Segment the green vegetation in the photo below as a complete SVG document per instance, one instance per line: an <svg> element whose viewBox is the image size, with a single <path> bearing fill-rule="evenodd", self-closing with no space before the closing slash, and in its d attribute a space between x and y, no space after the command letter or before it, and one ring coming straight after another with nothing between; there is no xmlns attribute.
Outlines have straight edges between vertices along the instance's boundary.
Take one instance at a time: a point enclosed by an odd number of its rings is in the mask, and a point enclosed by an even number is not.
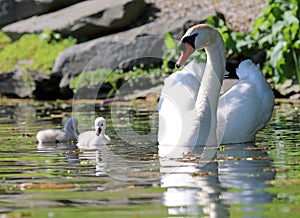
<svg viewBox="0 0 300 218"><path fill-rule="evenodd" d="M1 31L0 38L0 72L5 72L13 70L16 65L18 65L29 71L40 71L44 72L49 73L53 66L55 60L58 54L63 50L70 46L75 44L76 40L70 37L66 39L64 39L58 34L51 31L46 31L41 34L28 34L24 35L19 39L13 42L9 43L10 39Z"/></svg>
<svg viewBox="0 0 300 218"><path fill-rule="evenodd" d="M267 52L267 61L265 69L273 78L276 83L282 82L286 79L290 78L296 74L300 82L300 33L299 29L300 7L299 8L300 1L296 0L269 0L269 6L263 10L261 14L255 22L253 26L252 38L258 45L259 48L264 48Z"/></svg>
<svg viewBox="0 0 300 218"><path fill-rule="evenodd" d="M120 69L112 70L104 68L98 69L94 71L88 71L80 74L73 79L70 83L69 87L75 91L75 92L80 89L85 87L90 88L94 88L92 87L98 86L103 83L108 83L111 87L111 89L107 95L108 98L114 93L118 92L119 86L125 81L130 85L136 84L140 83L143 78L147 78L151 82L156 83L156 77L160 77L168 72L166 71L161 72L161 69L152 67L146 69L143 64L138 67L134 67L130 70L127 73Z"/></svg>
<svg viewBox="0 0 300 218"><path fill-rule="evenodd" d="M171 34L169 33L164 36L165 38L164 42L166 49L166 51L164 55L163 60L162 69L163 69L167 72L171 72L174 70L170 67L170 63L173 61L174 63L179 57L180 52L179 51L178 46L176 42L173 38Z"/></svg>
<svg viewBox="0 0 300 218"><path fill-rule="evenodd" d="M69 87L75 90L85 87L91 88L96 85L103 82L108 82L112 79L115 80L118 78L115 78L117 72L115 71L110 70L110 69L109 69L104 68L93 71L88 71L81 74L74 78L70 83Z"/></svg>
<svg viewBox="0 0 300 218"><path fill-rule="evenodd" d="M117 82L121 75L119 71L115 70L105 69L107 68L103 68L93 71L89 71L82 73L77 76L70 82L69 87L75 91L75 92L80 89L85 87L90 88L94 88L92 87L98 86L103 83L108 83L110 84L112 88L108 94L107 93L107 97L110 97L113 93L118 91Z"/></svg>
<svg viewBox="0 0 300 218"><path fill-rule="evenodd" d="M1 31L0 32L0 50L8 44L11 43L11 39L4 33Z"/></svg>
<svg viewBox="0 0 300 218"><path fill-rule="evenodd" d="M268 5L261 13L256 20L253 25L251 33L246 34L230 30L226 24L224 16L220 15L208 17L206 22L219 30L224 40L227 51L227 58L234 57L241 55L249 58L260 50L265 50L267 54L267 59L262 70L267 77L271 77L276 84L281 84L287 79L297 77L300 82L300 30L299 22L300 13L299 0L268 0ZM12 42L9 37L0 31L0 72L7 72L13 70L16 66L21 67L29 71L41 71L46 73L50 73L56 58L60 52L70 46L76 44L75 38L62 38L60 34L50 31L46 31L41 34L29 34L22 36L19 40ZM161 66L137 66L125 73L120 69L114 70L102 69L82 74L77 77L71 82L70 87L75 91L80 88L94 86L104 82L110 84L112 88L108 96L117 91L122 81L127 80L133 81L146 76L153 78L162 74L171 74L174 70L174 62L179 57L179 53L176 42L169 33L165 36L165 45L167 50L163 58ZM195 59L199 62L205 60L205 54L202 50L193 54L190 60Z"/></svg>
<svg viewBox="0 0 300 218"><path fill-rule="evenodd" d="M224 16L220 14L216 15L218 16L209 16L206 21L206 23L218 29L218 30L222 36L226 48L226 52L227 58L231 56L236 56L240 54L244 55L245 56L250 56L258 50L257 48L254 48L250 46L252 42L249 36L249 35L244 34L239 32L231 31L228 27L225 20Z"/></svg>
<svg viewBox="0 0 300 218"><path fill-rule="evenodd" d="M221 34L225 44L227 58L242 55L249 58L260 50L265 50L267 54L266 62L264 66L263 71L266 76L271 77L276 84L282 84L286 79L290 79L296 76L300 84L300 20L299 22L300 13L299 0L268 0L268 4L255 21L253 25L252 32L246 34L230 30L226 24L225 18L220 14L208 17L206 23L211 25L217 28ZM177 48L177 45L169 33L166 37L166 42L165 44L168 50L165 56L165 60L177 59L179 52ZM205 60L205 55L202 50L194 53L191 58L200 61ZM164 61L164 66L167 67L168 61Z"/></svg>
<svg viewBox="0 0 300 218"><path fill-rule="evenodd" d="M179 49L178 48L178 44L173 38L171 34L166 34L165 37L165 41L166 51L163 57L164 60L163 61L162 70L168 73L171 73L176 71L178 69L174 69L174 67L171 63L173 62L174 63L178 60L180 53ZM206 55L204 51L205 50L198 50L193 53L189 59L190 60L194 60L200 63L205 61L206 59Z"/></svg>
<svg viewBox="0 0 300 218"><path fill-rule="evenodd" d="M299 82L300 80L300 23L299 19L300 15L300 1L296 0L268 0L268 5L257 18L253 25L253 28L251 34L243 34L236 32L232 32L226 25L225 20L218 17L212 17L208 18L207 22L212 25L218 28L222 35L227 49L227 55L233 55L242 54L249 57L258 50L265 50L267 53L267 59L263 71L266 75L271 76L275 83L278 84L297 75Z"/></svg>

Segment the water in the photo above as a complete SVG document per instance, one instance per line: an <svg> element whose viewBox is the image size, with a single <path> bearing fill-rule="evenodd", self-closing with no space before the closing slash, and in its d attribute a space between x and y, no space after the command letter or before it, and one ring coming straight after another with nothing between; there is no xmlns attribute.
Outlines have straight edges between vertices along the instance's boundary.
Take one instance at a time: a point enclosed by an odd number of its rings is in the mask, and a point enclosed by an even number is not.
<svg viewBox="0 0 300 218"><path fill-rule="evenodd" d="M109 217L300 217L300 167L299 102L277 102L272 119L266 127L258 133L256 142L236 145L224 145L217 150L216 155L208 164L199 163L199 157L190 155L180 160L167 160L158 158L156 141L157 123L156 106L141 101L130 105L125 102L121 102L112 107L97 103L82 102L75 104L71 102L51 102L17 101L1 101L0 115L0 217ZM106 117L108 124L107 134L112 138L112 143L97 150L78 150L76 144L66 143L45 146L36 144L35 134L39 129L62 128L62 119L66 114L76 116L80 121L80 132L92 128L94 117L100 115Z"/></svg>

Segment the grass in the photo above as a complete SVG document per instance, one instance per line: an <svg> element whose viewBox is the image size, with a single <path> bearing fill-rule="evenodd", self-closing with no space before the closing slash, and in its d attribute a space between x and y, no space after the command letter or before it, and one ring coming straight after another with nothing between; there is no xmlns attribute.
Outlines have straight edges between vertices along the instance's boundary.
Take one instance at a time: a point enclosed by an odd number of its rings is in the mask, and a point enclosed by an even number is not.
<svg viewBox="0 0 300 218"><path fill-rule="evenodd" d="M64 39L58 34L49 31L42 34L28 34L24 35L19 39L12 42L7 35L0 31L0 72L8 72L13 70L17 65L29 71L39 71L47 73L50 73L53 66L56 58L60 52L76 43L76 40L71 37Z"/></svg>
<svg viewBox="0 0 300 218"><path fill-rule="evenodd" d="M1 31L0 32L0 50L4 47L10 43L11 43L11 39L4 33Z"/></svg>

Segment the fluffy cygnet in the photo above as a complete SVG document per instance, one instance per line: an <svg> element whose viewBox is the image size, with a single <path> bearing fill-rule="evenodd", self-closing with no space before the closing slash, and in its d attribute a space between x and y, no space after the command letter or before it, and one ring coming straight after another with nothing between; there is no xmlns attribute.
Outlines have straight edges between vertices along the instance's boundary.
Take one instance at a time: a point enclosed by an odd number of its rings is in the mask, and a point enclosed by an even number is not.
<svg viewBox="0 0 300 218"><path fill-rule="evenodd" d="M36 137L39 143L55 143L59 142L76 141L78 137L79 133L78 128L78 121L76 118L72 117L71 117L69 118L68 118L64 125L64 126L63 130L52 129L42 130L37 133Z"/></svg>
<svg viewBox="0 0 300 218"><path fill-rule="evenodd" d="M105 134L106 124L106 120L102 117L98 117L97 119L96 117L95 124L94 123L95 130L93 131L88 131L81 133L78 137L78 141L77 146L80 148L89 149L93 149L97 147L98 145L102 145L110 143L111 140L110 137Z"/></svg>

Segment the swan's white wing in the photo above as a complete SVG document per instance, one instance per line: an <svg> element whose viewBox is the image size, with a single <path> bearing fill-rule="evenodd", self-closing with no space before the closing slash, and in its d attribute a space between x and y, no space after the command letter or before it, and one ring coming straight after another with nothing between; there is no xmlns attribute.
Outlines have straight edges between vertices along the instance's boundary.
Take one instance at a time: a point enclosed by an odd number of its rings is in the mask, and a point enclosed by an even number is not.
<svg viewBox="0 0 300 218"><path fill-rule="evenodd" d="M168 152L161 151L169 145L182 145L195 144L189 140L193 139L194 141L198 139L191 136L197 126L195 120L194 106L200 84L199 76L203 74L204 69L204 65L200 65L196 63L192 62L190 64L180 71L178 71L165 79L165 84L162 90L158 107L159 115L159 125L158 140L161 146L160 145L160 155ZM200 73L196 71L200 69ZM198 74L198 76L194 75Z"/></svg>
<svg viewBox="0 0 300 218"><path fill-rule="evenodd" d="M79 148L86 149L93 149L97 148L97 146L106 144L110 143L111 139L106 135L102 135L97 136L95 131L88 131L81 133L78 137L78 141L77 145Z"/></svg>
<svg viewBox="0 0 300 218"><path fill-rule="evenodd" d="M218 115L218 138L222 138L222 143L232 143L252 141L255 134L257 130L257 125L261 118L262 113L259 105L261 105L260 99L256 97L256 92L254 88L250 85L246 83L239 82L232 88L230 90L220 97L217 115Z"/></svg>
<svg viewBox="0 0 300 218"><path fill-rule="evenodd" d="M78 137L78 141L77 146L80 148L86 149L90 149L93 148L94 145L98 137L97 136L95 132L96 131L88 131L81 133Z"/></svg>
<svg viewBox="0 0 300 218"><path fill-rule="evenodd" d="M266 80L258 65L254 65L252 61L250 60L246 60L240 63L238 70L237 68L237 73L247 72L246 75L247 75L243 80L247 81L252 84L256 91L256 97L261 100L260 101L260 106L259 108L262 114L260 117L261 118L260 127L261 129L268 122L272 115L273 110L274 106L274 95L272 90L269 84ZM249 95L251 94L250 92Z"/></svg>
<svg viewBox="0 0 300 218"><path fill-rule="evenodd" d="M240 78L239 82L230 89L230 90L220 97L218 109L218 138L222 139L221 143L233 143L250 141L254 140L256 134L268 121L271 117L274 105L274 95L269 85L264 77L258 67L253 64L251 60L247 60L242 62L237 70L237 72Z"/></svg>
<svg viewBox="0 0 300 218"><path fill-rule="evenodd" d="M168 104L171 103L165 99L168 99L173 102L175 102L178 106L179 104L184 108L186 105L189 109L194 106L197 95L199 89L205 66L204 64L199 64L194 61L192 61L183 69L172 74L164 80L164 86L161 92L160 99L158 106L158 110L160 113L163 104ZM180 98L182 92L184 92L187 99L185 97L184 99ZM168 106L164 106L164 108L168 109Z"/></svg>

